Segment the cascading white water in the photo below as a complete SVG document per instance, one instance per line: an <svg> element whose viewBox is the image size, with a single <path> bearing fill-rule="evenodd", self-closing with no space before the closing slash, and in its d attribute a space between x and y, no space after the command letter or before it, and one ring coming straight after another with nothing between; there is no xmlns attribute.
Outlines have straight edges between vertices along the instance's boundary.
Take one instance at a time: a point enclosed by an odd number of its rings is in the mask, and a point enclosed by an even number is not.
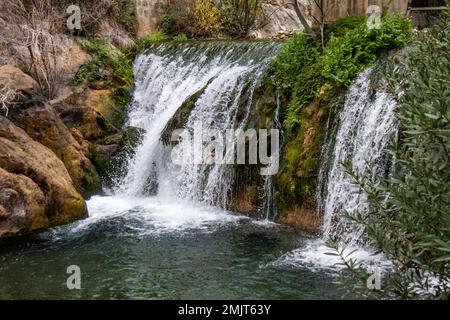
<svg viewBox="0 0 450 320"><path fill-rule="evenodd" d="M371 83L370 76L372 72L371 68L360 75L350 87L345 103L339 114L337 129L334 136L326 147L331 149L330 158L325 160L326 165L322 169L320 182L325 184L323 201L320 205L324 215L323 234L324 239L337 235L342 241L348 244L364 244L364 229L349 225L348 219L343 218L343 212L354 213L358 212L365 213L368 209L367 197L354 184L352 179L344 169L342 163L350 160L354 172L361 176L368 174L372 174L379 178L386 173L387 159L386 149L390 140L397 129L397 124L394 113L396 103L386 92L378 92L371 96ZM367 165L371 167L370 172Z"/></svg>
<svg viewBox="0 0 450 320"><path fill-rule="evenodd" d="M353 171L359 175L374 174L374 178L380 177L388 171L388 161L386 149L390 140L397 131L397 123L394 112L396 103L386 92L377 92L372 95L372 84L370 79L373 69L369 68L358 77L350 87L344 104L339 111L334 124L330 125L327 141L324 146L320 176L318 197L319 209L324 216L323 233L321 239L310 241L305 247L296 250L280 258L275 264L308 264L316 268L342 268L340 257L326 255L332 250L324 243L332 237L337 237L341 243L345 244L345 254L351 254L352 258L367 264L373 264L383 267L389 267L389 262L382 255L373 255L373 250L366 245L366 239L364 235L364 228L353 225L344 217L344 212L353 213L358 212L363 214L368 212L368 204L366 196L355 186L351 178L345 170L342 163L349 160L352 164ZM370 163L371 170L367 169Z"/></svg>
<svg viewBox="0 0 450 320"><path fill-rule="evenodd" d="M262 201L263 205L262 212L264 218L268 221L275 221L276 217L278 213L277 207L275 199L275 188L273 182L273 175L267 175L264 180L263 193L263 197ZM276 101L276 108L274 116L275 128L280 130L281 136L281 144L283 141L283 127L281 123L280 115L281 109L281 103L279 94L277 94ZM278 147L282 150L282 144Z"/></svg>
<svg viewBox="0 0 450 320"><path fill-rule="evenodd" d="M127 174L120 182L115 194L131 196L140 196L145 195L149 179L158 179L159 188L158 192L162 197L175 196L225 207L233 179L233 171L229 166L222 164L197 164L187 163L180 165L172 164L160 139L163 130L182 104L194 94L199 93L185 126L186 131L193 131L196 124L201 123L204 127L216 129L224 133L226 129L244 128L249 114L254 91L270 60L278 50L278 44L264 42L207 42L192 44L166 44L156 45L146 53L138 57L135 63L136 86L133 103L129 114L130 125L142 128L145 132L142 142L129 162Z"/></svg>

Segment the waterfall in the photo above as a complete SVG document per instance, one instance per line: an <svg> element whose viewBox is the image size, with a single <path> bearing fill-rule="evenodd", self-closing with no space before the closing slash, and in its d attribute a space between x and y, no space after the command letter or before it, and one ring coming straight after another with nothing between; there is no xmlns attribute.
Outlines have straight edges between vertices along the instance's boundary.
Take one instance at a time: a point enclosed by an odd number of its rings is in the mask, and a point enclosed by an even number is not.
<svg viewBox="0 0 450 320"><path fill-rule="evenodd" d="M335 125L335 130L330 131L328 140L324 147L324 161L320 175L320 185L323 191L319 210L324 214L323 235L324 239L328 239L332 236L337 236L344 242L348 244L364 244L364 227L350 226L348 221L343 218L342 212L354 213L358 212L365 213L368 209L367 197L352 183L352 179L344 170L342 165L343 161L351 161L355 173L362 175L373 174L375 178L383 176L387 170L388 161L386 149L390 140L397 130L397 125L394 113L396 102L386 93L381 91L372 94L370 76L374 70L370 67L356 79L349 90L344 104L339 112ZM370 163L371 170L367 169Z"/></svg>
<svg viewBox="0 0 450 320"><path fill-rule="evenodd" d="M264 218L268 221L275 221L278 213L278 210L275 199L275 187L273 183L273 175L267 175L264 180L263 193L262 192L263 197L262 201L263 205L262 212ZM280 116L281 110L281 103L279 94L277 94L276 99L276 108L274 116L275 128L280 130L281 140L280 151L283 147L283 136L284 134L283 127Z"/></svg>
<svg viewBox="0 0 450 320"><path fill-rule="evenodd" d="M155 45L137 58L134 65L135 79L135 91L129 114L129 125L141 128L145 131L142 141L128 161L128 170L118 183L115 194L129 196L145 196L157 181L157 194L162 197L175 197L203 202L225 208L234 177L233 167L223 164L171 163L170 152L160 140L162 133L179 108L189 99L195 96L195 101L189 116L184 126L187 132L193 132L199 123L208 129L212 128L222 132L228 129L245 129L252 104L253 93L271 60L279 50L278 44L268 42L196 42L192 43L168 43ZM181 140L180 145L188 142Z"/></svg>
<svg viewBox="0 0 450 320"><path fill-rule="evenodd" d="M366 265L375 265L382 268L389 268L391 263L381 254L374 254L373 250L367 245L364 228L353 225L343 215L344 211L351 213L358 212L368 214L368 202L366 197L353 182L342 166L343 161L351 161L354 171L360 175L373 174L375 179L381 177L389 171L389 161L386 150L390 140L395 134L398 128L394 112L396 102L386 93L381 91L372 93L371 75L375 71L370 67L360 75L353 83L346 94L345 101L338 109L336 115L330 117L327 136L322 152L321 169L319 175L319 185L317 194L320 211L324 217L322 238L309 241L302 247L283 256L273 264L278 265L308 265L319 270L342 268L340 257L327 254L332 250L326 245L326 241L332 237L337 237L339 241L345 245L345 253ZM370 163L371 169L367 169Z"/></svg>

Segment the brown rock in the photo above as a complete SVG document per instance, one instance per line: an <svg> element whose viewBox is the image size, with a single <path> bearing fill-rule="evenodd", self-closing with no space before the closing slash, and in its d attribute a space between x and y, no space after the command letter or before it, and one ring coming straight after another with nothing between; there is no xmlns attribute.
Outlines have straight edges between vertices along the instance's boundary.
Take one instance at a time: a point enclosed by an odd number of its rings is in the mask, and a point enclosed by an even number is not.
<svg viewBox="0 0 450 320"><path fill-rule="evenodd" d="M76 129L82 136L84 140L94 141L106 137L115 131L106 119L99 113L90 107L82 106L74 106L68 105L63 107L58 107L58 110L60 117L66 126L72 129Z"/></svg>
<svg viewBox="0 0 450 320"><path fill-rule="evenodd" d="M117 112L113 98L113 94L112 90L106 89L101 90L97 90L87 89L85 94L80 97L81 101L78 101L77 105L86 106L94 110L100 114L111 123L115 122Z"/></svg>
<svg viewBox="0 0 450 320"><path fill-rule="evenodd" d="M113 144L109 145L95 145L95 149L98 156L100 156L104 159L106 160L109 159L118 153L120 149L120 146L117 144Z"/></svg>
<svg viewBox="0 0 450 320"><path fill-rule="evenodd" d="M112 92L109 90L93 90L88 88L79 93L70 95L64 100L52 102L52 104L58 113L65 125L71 129L77 129L85 140L94 141L101 139L117 132L117 130L112 124L110 119L115 116L116 112L114 102L112 98Z"/></svg>
<svg viewBox="0 0 450 320"><path fill-rule="evenodd" d="M0 220L2 219L6 219L9 215L9 214L6 210L1 204L0 206Z"/></svg>
<svg viewBox="0 0 450 320"><path fill-rule="evenodd" d="M246 186L242 188L245 189L238 192L234 192L229 205L229 209L233 211L245 214L249 214L257 212L257 186Z"/></svg>
<svg viewBox="0 0 450 320"><path fill-rule="evenodd" d="M28 177L21 175L12 174L0 168L0 238L6 236L14 235L26 231L31 231L43 228L49 225L49 220L45 214L45 206L46 202L45 197L42 191L36 183Z"/></svg>
<svg viewBox="0 0 450 320"><path fill-rule="evenodd" d="M33 91L38 89L38 83L32 78L23 72L19 69L12 66L6 65L0 67L0 83L8 84L9 87L17 91Z"/></svg>
<svg viewBox="0 0 450 320"><path fill-rule="evenodd" d="M124 30L118 25L110 22L106 20L103 20L100 25L96 37L114 45L115 46L120 49L124 49L132 47L134 45L134 41L132 39L125 30Z"/></svg>
<svg viewBox="0 0 450 320"><path fill-rule="evenodd" d="M87 63L91 60L91 56L84 51L72 38L60 35L58 40L59 50L61 51L57 52L60 54L59 58L62 62L63 69L60 71L64 73L63 80L65 84L69 85L81 66Z"/></svg>
<svg viewBox="0 0 450 320"><path fill-rule="evenodd" d="M277 220L278 223L285 224L293 227L300 230L309 231L319 231L322 224L322 219L317 213L315 209L306 208L304 207L298 206L290 210L287 210L281 213Z"/></svg>
<svg viewBox="0 0 450 320"><path fill-rule="evenodd" d="M135 1L135 8L137 24L137 34L139 37L144 36L157 30L157 26L158 20L158 0L143 0L141 1Z"/></svg>
<svg viewBox="0 0 450 320"><path fill-rule="evenodd" d="M31 98L26 102L14 108L10 114L10 119L18 126L27 132L30 137L52 150L63 162L67 169L77 190L83 194L88 194L94 191L98 187L99 179L95 168L86 156L85 150L73 136L69 130L64 124L52 106L47 103L39 101L35 98Z"/></svg>
<svg viewBox="0 0 450 320"><path fill-rule="evenodd" d="M87 208L84 200L72 184L72 180L63 163L52 151L30 138L27 133L0 115L0 166L1 170L0 175L0 206L3 212L2 216L7 215L0 222L0 237L22 234L34 230L65 223L87 217Z"/></svg>

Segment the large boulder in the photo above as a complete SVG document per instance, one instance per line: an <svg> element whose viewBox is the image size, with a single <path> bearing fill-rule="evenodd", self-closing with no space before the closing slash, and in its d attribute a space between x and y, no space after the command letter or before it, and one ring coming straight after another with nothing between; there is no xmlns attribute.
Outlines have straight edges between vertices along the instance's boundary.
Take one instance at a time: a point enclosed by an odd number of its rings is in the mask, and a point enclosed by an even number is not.
<svg viewBox="0 0 450 320"><path fill-rule="evenodd" d="M19 69L13 66L9 65L0 66L0 83L1 83L16 91L33 91L38 89L38 83L32 78L28 75L23 72Z"/></svg>
<svg viewBox="0 0 450 320"><path fill-rule="evenodd" d="M106 89L96 90L88 88L84 88L74 93L59 101L55 100L50 102L59 114L60 117L66 126L71 129L75 129L81 134L84 139L92 142L118 132L113 123L121 112L118 112L112 97L112 91Z"/></svg>
<svg viewBox="0 0 450 320"><path fill-rule="evenodd" d="M97 190L99 185L99 178L95 168L89 159L85 156L85 151L78 141L73 137L71 132L65 125L54 108L38 95L31 94L27 96L24 101L15 105L11 110L9 117L12 122L27 132L31 138L52 150L64 164L68 171L77 190L82 194L87 195Z"/></svg>
<svg viewBox="0 0 450 320"><path fill-rule="evenodd" d="M6 236L19 234L24 231L29 231L44 228L50 224L49 220L45 213L46 198L43 192L35 182L29 178L23 175L11 174L0 167L0 238Z"/></svg>
<svg viewBox="0 0 450 320"><path fill-rule="evenodd" d="M0 118L0 237L17 235L44 228L66 223L87 217L88 213L84 199L77 191L68 172L63 163L51 150L30 138L27 133L2 116Z"/></svg>

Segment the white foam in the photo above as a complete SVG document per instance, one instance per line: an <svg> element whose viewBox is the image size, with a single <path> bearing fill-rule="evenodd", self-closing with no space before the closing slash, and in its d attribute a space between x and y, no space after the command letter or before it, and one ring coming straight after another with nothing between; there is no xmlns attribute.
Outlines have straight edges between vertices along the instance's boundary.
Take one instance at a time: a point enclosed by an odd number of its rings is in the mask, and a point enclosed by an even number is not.
<svg viewBox="0 0 450 320"><path fill-rule="evenodd" d="M309 241L302 247L292 251L284 255L270 265L277 266L306 267L316 271L326 271L337 272L345 268L340 257L332 254L337 253L333 249L327 246L323 240L319 239L315 239ZM375 266L383 270L388 270L392 265L390 261L382 254L375 254L373 250L357 246L347 246L344 251L344 255L348 261L348 259L354 259L359 262L361 262L361 267Z"/></svg>
<svg viewBox="0 0 450 320"><path fill-rule="evenodd" d="M153 197L141 198L137 197L111 196L106 197L96 196L87 202L90 217L78 223L72 228L72 232L77 232L92 225L112 218L121 216L125 218L125 223L130 223L129 227L139 231L143 234L171 232L181 232L195 229L197 230L210 231L226 224L235 223L248 218L243 216L233 214L229 212L217 208L195 203L174 199L170 200L166 198ZM139 227L133 224L133 220L139 220Z"/></svg>

